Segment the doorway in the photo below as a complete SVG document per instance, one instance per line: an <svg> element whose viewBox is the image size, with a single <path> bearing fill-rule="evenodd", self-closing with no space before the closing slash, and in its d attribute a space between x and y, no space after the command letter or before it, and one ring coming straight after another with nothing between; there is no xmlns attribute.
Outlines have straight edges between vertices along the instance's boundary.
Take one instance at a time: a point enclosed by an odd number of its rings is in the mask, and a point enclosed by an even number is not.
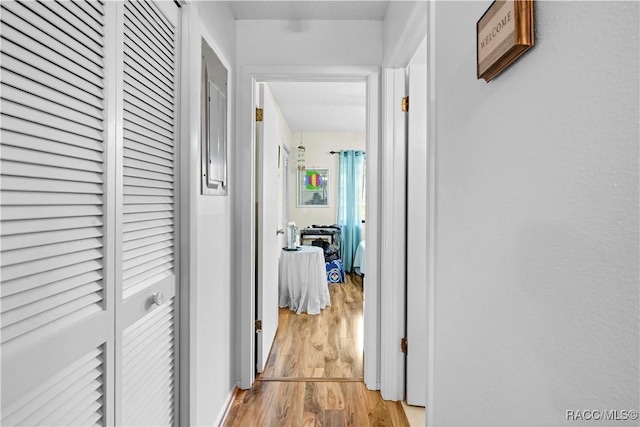
<svg viewBox="0 0 640 427"><path fill-rule="evenodd" d="M237 147L240 158L255 162L255 146L254 107L256 103L255 83L266 82L307 82L311 81L330 82L363 82L366 86L366 103L367 199L367 266L377 266L378 254L377 216L378 208L378 153L378 69L374 67L301 67L258 66L244 68L240 86L241 100L238 131L241 138L241 146ZM239 299L239 315L239 326L242 332L239 339L240 369L240 388L249 388L255 379L256 358L255 353L255 330L256 311L259 306L255 285L255 271L256 259L252 259L250 264L244 258L242 266L237 266L241 285ZM364 380L368 388L375 390L378 386L379 368L378 364L379 346L378 310L379 302L379 293L377 268L368 268L364 299L367 301L364 309L363 350L368 362L364 368ZM257 243L251 224L255 224L258 220L254 204L257 195L255 173L256 163L251 163L252 176L247 176L247 170L238 173L238 182L240 186L240 193L247 196L237 198L238 211L242 213L239 222L245 226L238 227L241 243L237 246L251 248L250 254L254 254ZM243 259L240 253L238 259Z"/></svg>
<svg viewBox="0 0 640 427"><path fill-rule="evenodd" d="M256 238L258 243L256 288L258 317L262 322L262 331L256 337L256 367L261 380L284 378L318 378L363 379L363 292L361 279L343 272L352 270L353 259L357 246L364 238L362 221L365 215L363 190L366 153L366 85L365 81L343 82L306 82L259 82L255 92L260 113L256 125L257 160L256 181L259 229ZM283 252L283 240L274 238L286 229L289 220L297 225L302 252ZM285 154L293 150L295 163L288 173ZM314 296L315 291L319 302L328 300L330 305L317 307ZM309 263L311 259L317 260L320 268L311 270ZM282 292L283 277L291 294ZM266 324L277 315L276 323ZM281 261L283 270L276 270Z"/></svg>

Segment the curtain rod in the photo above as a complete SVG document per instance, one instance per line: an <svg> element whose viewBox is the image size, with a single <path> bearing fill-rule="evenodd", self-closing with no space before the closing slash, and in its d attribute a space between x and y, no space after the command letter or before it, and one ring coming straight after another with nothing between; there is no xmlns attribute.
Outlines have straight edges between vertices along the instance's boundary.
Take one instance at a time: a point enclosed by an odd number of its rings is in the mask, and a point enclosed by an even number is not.
<svg viewBox="0 0 640 427"><path fill-rule="evenodd" d="M331 151L328 153L333 154L339 154L343 151L349 151L347 150L343 150L339 151ZM352 150L355 151L361 151L361 152L366 154L366 151L362 150Z"/></svg>

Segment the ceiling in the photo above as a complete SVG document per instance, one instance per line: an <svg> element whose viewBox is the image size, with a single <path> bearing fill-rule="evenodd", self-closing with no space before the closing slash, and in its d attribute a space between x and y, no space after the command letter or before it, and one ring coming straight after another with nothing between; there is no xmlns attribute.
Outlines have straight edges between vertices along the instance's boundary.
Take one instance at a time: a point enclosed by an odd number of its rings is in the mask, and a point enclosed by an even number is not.
<svg viewBox="0 0 640 427"><path fill-rule="evenodd" d="M366 132L366 86L364 82L272 82L268 84L292 131L298 132ZM383 21L389 1L302 0L282 1L263 0L259 1L251 1L237 0L228 2L234 16L238 20L289 20L293 21L310 20L368 20Z"/></svg>
<svg viewBox="0 0 640 427"><path fill-rule="evenodd" d="M286 120L293 132L366 132L366 82L270 82L268 85Z"/></svg>
<svg viewBox="0 0 640 427"><path fill-rule="evenodd" d="M234 16L238 20L253 20L257 19L272 20L376 20L380 21L384 19L388 1L355 1L321 0L264 1L251 1L237 0L228 2Z"/></svg>

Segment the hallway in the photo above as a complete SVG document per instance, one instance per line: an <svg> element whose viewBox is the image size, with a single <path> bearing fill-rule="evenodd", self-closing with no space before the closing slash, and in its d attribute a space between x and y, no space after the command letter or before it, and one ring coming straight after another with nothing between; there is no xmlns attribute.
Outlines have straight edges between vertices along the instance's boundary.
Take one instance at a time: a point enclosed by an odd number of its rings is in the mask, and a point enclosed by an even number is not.
<svg viewBox="0 0 640 427"><path fill-rule="evenodd" d="M426 418L421 426L592 425L593 407L622 425L637 425L640 397L640 52L640 1L533 1L535 45L489 82L478 77L478 23L491 7L492 1L297 1L219 1L41 1L1 0L0 147L0 425L219 426L227 415L227 425L407 425L400 403L411 381L425 394ZM350 319L347 292L338 320L283 314L282 323L292 330L277 339L264 374L255 379L256 358L265 366L275 326L263 347L256 344L256 330L279 319L275 303L268 319L259 315L256 289L257 241L256 188L263 183L276 200L280 181L262 179L257 170L255 83L290 80L366 83L366 312ZM297 146L317 141L329 159L336 137L312 138L310 128L278 142L265 164L283 171L286 151L293 166ZM309 149L306 166L338 172L338 168L315 162ZM425 317L406 315L407 300ZM362 336L344 332L355 323L363 327ZM402 291L413 284L423 293L415 297ZM317 104L317 117L333 107ZM427 353L413 366L417 348ZM346 347L333 333L353 340ZM425 330L411 339L414 325Z"/></svg>
<svg viewBox="0 0 640 427"><path fill-rule="evenodd" d="M362 279L348 274L346 283L330 285L332 305L314 317L306 314L297 315L286 307L279 310L279 328L265 370L257 379L251 389L238 391L223 425L227 427L246 426L409 426L400 402L384 401L378 391L368 390L362 381L363 365L362 340L363 316Z"/></svg>

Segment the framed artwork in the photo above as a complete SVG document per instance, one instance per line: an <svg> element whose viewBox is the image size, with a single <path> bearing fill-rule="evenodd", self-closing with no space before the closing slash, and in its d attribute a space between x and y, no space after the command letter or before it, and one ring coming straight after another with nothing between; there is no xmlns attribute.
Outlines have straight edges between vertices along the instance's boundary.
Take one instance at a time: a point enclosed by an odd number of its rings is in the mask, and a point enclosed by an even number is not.
<svg viewBox="0 0 640 427"><path fill-rule="evenodd" d="M329 169L325 168L308 169L298 170L298 188L297 207L329 207Z"/></svg>

